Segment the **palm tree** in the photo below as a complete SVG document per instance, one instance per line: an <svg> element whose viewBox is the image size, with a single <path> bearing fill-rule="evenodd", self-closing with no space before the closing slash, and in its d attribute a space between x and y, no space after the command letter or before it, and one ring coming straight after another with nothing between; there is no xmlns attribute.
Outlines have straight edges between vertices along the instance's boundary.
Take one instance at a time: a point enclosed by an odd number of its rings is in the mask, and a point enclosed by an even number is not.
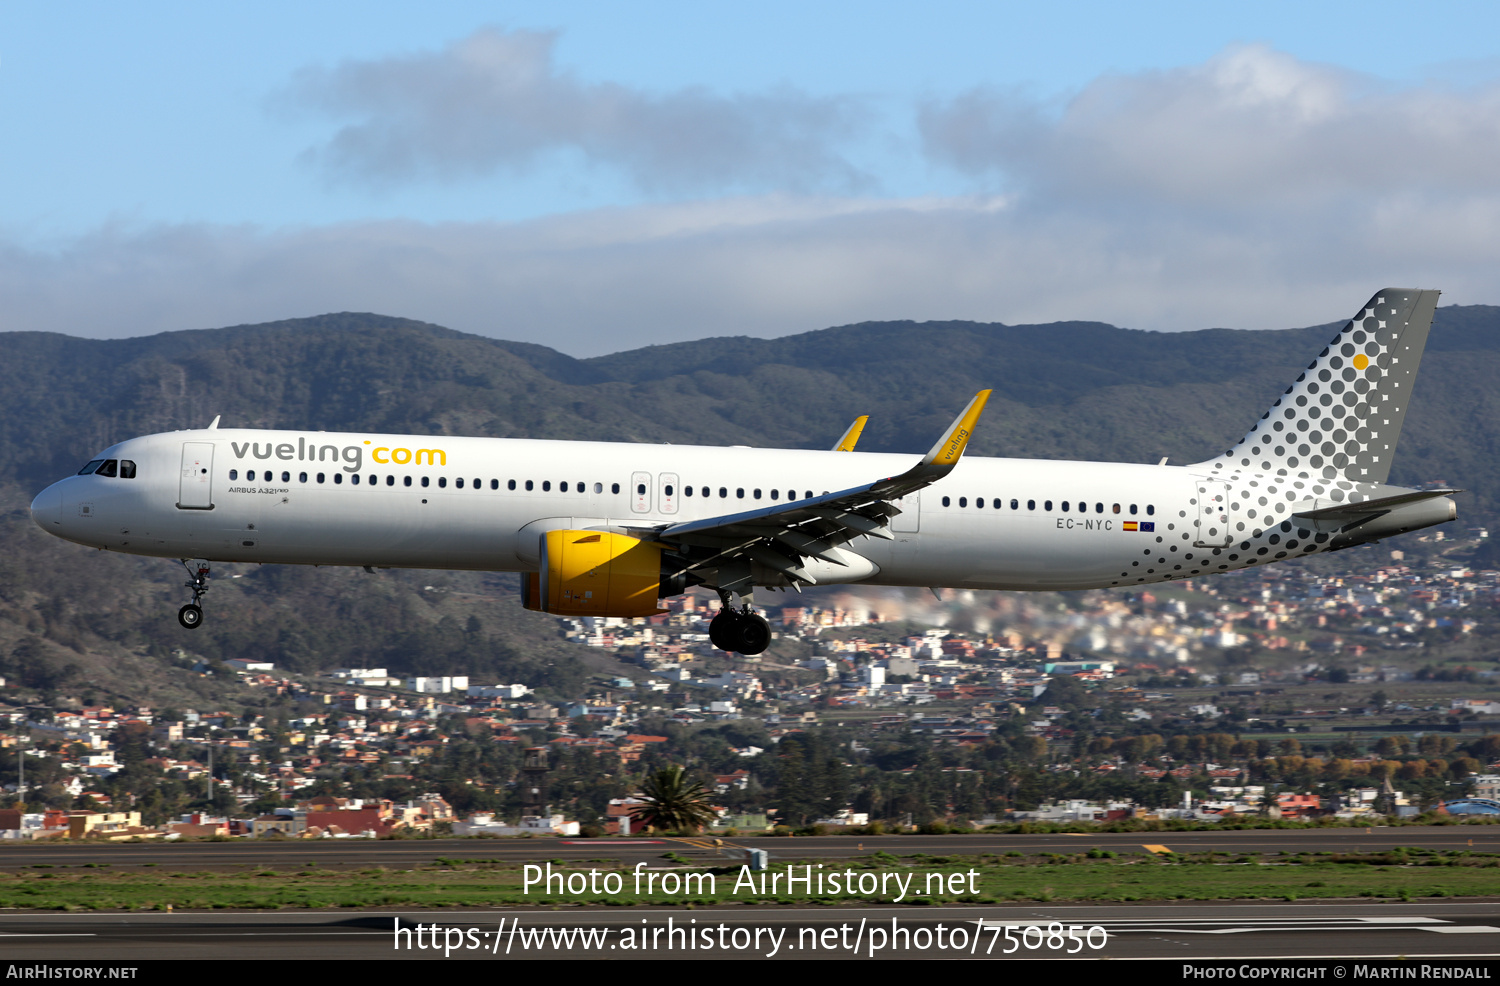
<svg viewBox="0 0 1500 986"><path fill-rule="evenodd" d="M648 776L643 788L644 804L632 809L632 817L651 828L667 830L677 829L695 831L717 816L702 785L684 779L683 767L671 766Z"/></svg>

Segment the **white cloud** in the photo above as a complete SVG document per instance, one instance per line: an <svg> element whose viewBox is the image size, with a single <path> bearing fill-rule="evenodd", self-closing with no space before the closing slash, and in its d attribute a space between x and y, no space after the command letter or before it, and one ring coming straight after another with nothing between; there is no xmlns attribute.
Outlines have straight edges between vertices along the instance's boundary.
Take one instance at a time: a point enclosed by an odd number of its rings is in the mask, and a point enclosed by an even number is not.
<svg viewBox="0 0 1500 986"><path fill-rule="evenodd" d="M1064 207L1079 202L1141 212L1169 209L1207 210L1211 217L1270 208L1370 208L1384 196L1418 193L1438 197L1497 193L1500 184L1500 84L1460 92L1433 86L1393 89L1341 69L1311 64L1258 45L1231 49L1202 65L1170 71L1101 77L1058 110L985 89L925 105L919 117L926 147L934 158L971 175L996 177L1025 190L1034 208Z"/></svg>
<svg viewBox="0 0 1500 986"><path fill-rule="evenodd" d="M417 179L460 179L563 163L571 157L619 171L647 192L673 192L731 189L851 189L869 180L842 156L837 147L861 128L866 115L854 99L814 97L789 89L757 94L720 95L698 87L657 94L614 83L583 83L554 62L556 34L486 29L437 52L342 64L331 70L306 69L283 97L289 104L349 121L309 156L336 178L384 183Z"/></svg>
<svg viewBox="0 0 1500 986"><path fill-rule="evenodd" d="M1151 329L1272 328L1342 319L1375 288L1393 284L1444 287L1446 302L1494 301L1500 206L1478 212L1466 203L1435 211L1427 202L1390 201L1379 211L1338 226L1261 230L1254 235L1194 227L1175 218L1118 225L1080 214L1040 214L991 200L889 202L774 198L609 210L521 224L364 223L284 231L188 226L99 233L55 254L10 249L0 255L0 296L6 297L5 327L108 337L281 319L330 311L374 311L431 321L478 334L538 342L578 356L721 335L775 336L864 320L954 318L1019 323L1081 318Z"/></svg>
<svg viewBox="0 0 1500 986"><path fill-rule="evenodd" d="M1341 319L1380 286L1443 288L1445 303L1500 303L1500 89L1391 88L1260 48L1243 48L1188 70L1102 78L1056 114L982 90L926 107L922 122L930 152L982 182L997 179L1009 188L1003 197L899 199L777 194L586 211L522 223L367 222L282 230L219 226L165 226L141 230L105 229L56 252L0 248L4 327L106 337L253 322L344 310L377 311L588 355L659 343L726 335L774 336L860 321L966 319L1020 323L1087 318L1143 329L1276 328Z"/></svg>

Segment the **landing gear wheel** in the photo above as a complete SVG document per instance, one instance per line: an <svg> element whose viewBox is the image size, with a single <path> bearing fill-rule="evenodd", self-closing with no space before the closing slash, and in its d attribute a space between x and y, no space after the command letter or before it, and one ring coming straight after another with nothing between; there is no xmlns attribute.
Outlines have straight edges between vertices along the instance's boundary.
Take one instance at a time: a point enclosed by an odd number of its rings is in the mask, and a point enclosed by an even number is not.
<svg viewBox="0 0 1500 986"><path fill-rule="evenodd" d="M741 653L747 655L758 655L769 647L772 637L770 626L767 620L758 613L748 612L740 615L737 625L739 645L736 649Z"/></svg>
<svg viewBox="0 0 1500 986"><path fill-rule="evenodd" d="M767 649L771 640L770 624L763 617L756 613L742 610L724 609L710 623L709 632L712 643L719 649L749 655L759 654Z"/></svg>
<svg viewBox="0 0 1500 986"><path fill-rule="evenodd" d="M192 593L192 601L179 610L178 617L180 625L186 629L197 629L203 621L203 614L200 604L201 597L208 591L211 572L208 563L200 563L195 567L186 559L180 559L180 562L189 574L190 581L184 584Z"/></svg>
<svg viewBox="0 0 1500 986"><path fill-rule="evenodd" d="M709 627L710 640L716 648L727 651L737 650L738 636L739 612L728 609L722 609L711 621Z"/></svg>

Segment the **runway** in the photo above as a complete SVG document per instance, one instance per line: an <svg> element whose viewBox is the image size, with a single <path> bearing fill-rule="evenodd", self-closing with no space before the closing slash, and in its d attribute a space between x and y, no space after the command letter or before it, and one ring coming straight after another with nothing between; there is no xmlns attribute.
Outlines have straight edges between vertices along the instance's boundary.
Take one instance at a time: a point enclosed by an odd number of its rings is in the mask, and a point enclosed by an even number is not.
<svg viewBox="0 0 1500 986"><path fill-rule="evenodd" d="M951 855L1073 853L1097 847L1124 854L1153 852L1253 854L1337 852L1382 852L1406 846L1428 850L1500 853L1500 825L1456 825L1450 826L1301 829L1262 829L1222 831L1005 835L994 834L866 836L834 836L799 838L746 837L723 840L724 847L714 846L714 837L607 839L507 839L313 840L156 843L117 845L101 843L0 843L0 870L40 865L79 866L91 863L122 867L151 865L165 869L214 869L241 866L420 866L444 860L533 862L546 859L585 860L655 861L670 851L696 861L742 857L747 848L767 849L772 859L849 859L880 851L897 855Z"/></svg>
<svg viewBox="0 0 1500 986"><path fill-rule="evenodd" d="M0 916L0 952L10 961L108 962L314 960L518 961L528 959L690 959L783 960L978 959L997 960L1168 959L1182 961L1296 959L1493 959L1500 955L1500 901L1393 904L1345 903L1258 903L1059 906L1036 904L963 908L629 908L405 913L400 911L201 914L60 914Z"/></svg>

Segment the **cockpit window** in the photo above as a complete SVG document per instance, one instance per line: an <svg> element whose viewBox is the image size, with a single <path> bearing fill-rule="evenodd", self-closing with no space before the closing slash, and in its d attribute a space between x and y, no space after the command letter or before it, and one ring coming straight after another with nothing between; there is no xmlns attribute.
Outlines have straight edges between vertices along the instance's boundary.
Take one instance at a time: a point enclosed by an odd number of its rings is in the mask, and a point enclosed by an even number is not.
<svg viewBox="0 0 1500 986"><path fill-rule="evenodd" d="M94 473L104 460L91 460L83 467L78 471L77 475L88 475Z"/></svg>
<svg viewBox="0 0 1500 986"><path fill-rule="evenodd" d="M119 476L123 479L132 479L136 478L136 465L133 460L120 460L119 469Z"/></svg>
<svg viewBox="0 0 1500 986"><path fill-rule="evenodd" d="M111 459L105 461L96 471L96 475L108 477L117 477L118 460Z"/></svg>

